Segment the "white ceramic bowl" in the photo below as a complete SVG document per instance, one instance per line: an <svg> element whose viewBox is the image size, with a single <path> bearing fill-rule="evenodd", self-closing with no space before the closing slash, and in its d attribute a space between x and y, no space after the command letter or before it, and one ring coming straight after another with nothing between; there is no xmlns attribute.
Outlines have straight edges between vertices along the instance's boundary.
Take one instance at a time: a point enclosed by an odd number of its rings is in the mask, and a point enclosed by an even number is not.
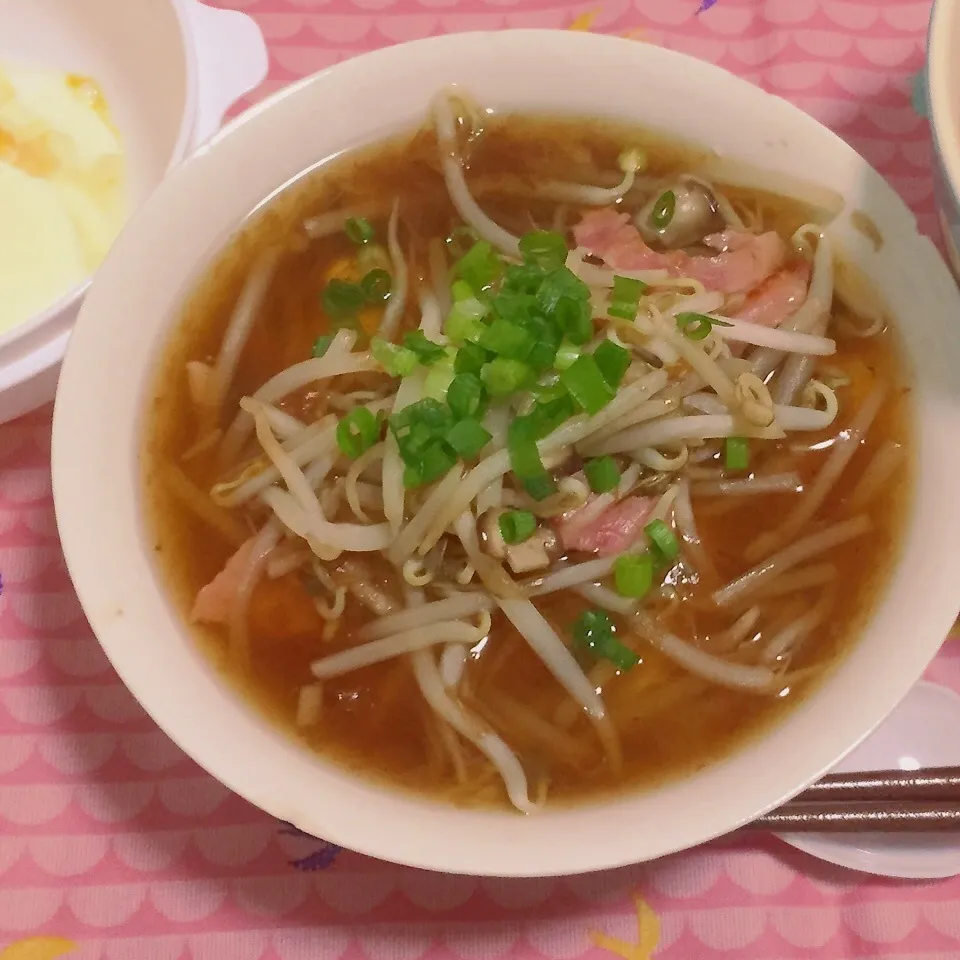
<svg viewBox="0 0 960 960"><path fill-rule="evenodd" d="M262 81L267 71L266 47L256 23L244 14L214 9L192 0L0 0L0 61L20 61L92 76L101 84L127 149L131 208L143 201L171 167L218 129L229 106ZM44 311L0 337L0 422L7 421L53 399L60 366L79 305L88 283L69 291Z"/></svg>
<svg viewBox="0 0 960 960"><path fill-rule="evenodd" d="M834 764L893 709L935 654L960 604L960 516L955 495L960 456L960 349L956 334L960 295L931 243L916 233L912 215L884 181L842 141L795 108L719 69L657 47L588 34L519 31L441 37L364 55L298 84L244 115L167 178L112 250L83 307L61 378L54 425L53 472L58 521L69 568L89 620L120 676L165 731L214 776L261 808L307 832L374 856L429 868L474 874L537 875L583 872L653 858L732 830L792 795ZM875 283L899 318L916 379L918 478L908 529L891 583L862 640L832 677L770 734L702 773L651 792L525 818L506 811L462 811L374 786L306 752L268 725L225 685L199 654L158 580L141 514L137 457L146 385L188 287L249 211L276 188L319 160L421 122L431 95L453 80L495 109L547 110L624 118L675 132L767 169L818 181L840 192L849 204L834 226L834 237ZM857 208L871 217L885 240L878 252L849 222Z"/></svg>
<svg viewBox="0 0 960 960"><path fill-rule="evenodd" d="M929 27L926 75L926 93L935 151L935 195L939 222L945 246L956 277L960 280L960 63L955 52L960 48L960 2L956 0L935 0Z"/></svg>

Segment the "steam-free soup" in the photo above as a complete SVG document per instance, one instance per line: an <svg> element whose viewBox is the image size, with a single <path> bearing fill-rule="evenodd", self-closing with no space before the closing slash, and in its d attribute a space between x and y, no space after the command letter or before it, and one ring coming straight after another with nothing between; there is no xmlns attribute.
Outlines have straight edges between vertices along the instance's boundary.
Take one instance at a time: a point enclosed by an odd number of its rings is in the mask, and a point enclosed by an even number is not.
<svg viewBox="0 0 960 960"><path fill-rule="evenodd" d="M864 284L834 250L824 210L712 179L710 152L662 141L635 129L580 119L492 116L442 94L423 129L307 173L256 213L201 277L159 367L143 447L146 503L160 569L209 655L251 700L318 754L395 785L462 803L509 804L524 812L625 787L648 787L714 762L791 709L856 639L897 550L909 471L910 435L895 334Z"/></svg>

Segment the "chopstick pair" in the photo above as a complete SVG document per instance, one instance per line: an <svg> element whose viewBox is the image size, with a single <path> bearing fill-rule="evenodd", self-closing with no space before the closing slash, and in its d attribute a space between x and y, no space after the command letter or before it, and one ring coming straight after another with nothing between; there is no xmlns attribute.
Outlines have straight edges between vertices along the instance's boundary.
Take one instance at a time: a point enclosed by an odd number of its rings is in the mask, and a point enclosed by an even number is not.
<svg viewBox="0 0 960 960"><path fill-rule="evenodd" d="M848 832L882 831L911 832L950 831L960 829L960 767L942 767L913 771L898 770L828 775L786 804L750 824L747 828L779 831Z"/></svg>

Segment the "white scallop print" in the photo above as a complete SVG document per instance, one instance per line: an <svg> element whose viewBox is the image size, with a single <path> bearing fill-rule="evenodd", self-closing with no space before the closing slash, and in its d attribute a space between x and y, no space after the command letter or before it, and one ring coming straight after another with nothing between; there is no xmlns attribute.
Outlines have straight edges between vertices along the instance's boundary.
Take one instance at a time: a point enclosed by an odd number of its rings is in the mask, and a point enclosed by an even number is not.
<svg viewBox="0 0 960 960"><path fill-rule="evenodd" d="M790 887L797 875L789 866L765 851L740 850L726 858L725 870L728 877L741 888L751 893L759 895L772 895L783 891Z"/></svg>
<svg viewBox="0 0 960 960"><path fill-rule="evenodd" d="M318 873L314 875L314 886L322 900L333 909L346 916L361 916L383 903L390 895L394 888L394 878L387 870L378 868L370 870L351 872L339 870L335 873Z"/></svg>
<svg viewBox="0 0 960 960"><path fill-rule="evenodd" d="M835 906L817 907L804 906L800 907L776 907L770 909L770 922L784 940L793 946L809 950L823 947L841 931L840 914Z"/></svg>
<svg viewBox="0 0 960 960"><path fill-rule="evenodd" d="M148 936L130 938L126 937L104 941L102 952L97 954L96 960L180 960L184 954L185 938L181 936ZM68 960L74 960L74 953L68 954Z"/></svg>
<svg viewBox="0 0 960 960"><path fill-rule="evenodd" d="M0 734L0 775L12 773L28 762L37 747L38 737L34 734Z"/></svg>
<svg viewBox="0 0 960 960"><path fill-rule="evenodd" d="M433 930L425 924L410 923L410 924L389 924L361 927L356 930L357 939L368 960L419 960L431 947L433 940Z"/></svg>
<svg viewBox="0 0 960 960"><path fill-rule="evenodd" d="M582 955L591 949L592 945L589 933L587 919L582 917L563 918L555 917L548 920L525 924L523 930L526 939L542 954L550 960L571 960Z"/></svg>
<svg viewBox="0 0 960 960"><path fill-rule="evenodd" d="M712 949L729 951L747 947L763 936L767 926L768 916L767 908L762 907L725 907L717 909L692 911L687 916L687 922L692 932L703 945Z"/></svg>
<svg viewBox="0 0 960 960"><path fill-rule="evenodd" d="M12 504L27 504L47 500L51 494L51 477L49 469L42 467L24 467L17 469L10 469L0 472L0 497Z"/></svg>
<svg viewBox="0 0 960 960"><path fill-rule="evenodd" d="M250 863L261 855L271 841L276 829L273 822L233 825L221 827L205 827L192 832L193 843L205 860L212 865L231 867L237 867Z"/></svg>
<svg viewBox="0 0 960 960"><path fill-rule="evenodd" d="M408 897L413 904L431 911L447 911L466 904L477 888L477 882L475 878L459 875L447 875L408 868L402 868L395 874L395 881L398 889Z"/></svg>
<svg viewBox="0 0 960 960"><path fill-rule="evenodd" d="M215 811L230 795L230 791L211 777L204 774L188 778L180 778L163 781L158 786L158 794L161 802L172 813L189 817L206 816Z"/></svg>
<svg viewBox="0 0 960 960"><path fill-rule="evenodd" d="M913 931L919 919L919 905L915 903L901 903L883 902L846 905L841 908L842 921L863 940L874 943L896 943L902 941Z"/></svg>
<svg viewBox="0 0 960 960"><path fill-rule="evenodd" d="M189 942L191 960L257 960L266 952L268 941L267 933L263 931L245 930L239 930L228 932L206 933L191 936ZM317 954L317 959L321 956L326 960L326 956Z"/></svg>
<svg viewBox="0 0 960 960"><path fill-rule="evenodd" d="M47 924L60 908L63 898L62 891L55 889L34 887L29 889L0 889L0 930L12 932L33 932Z"/></svg>
<svg viewBox="0 0 960 960"><path fill-rule="evenodd" d="M40 742L39 752L48 765L60 773L70 775L86 773L99 769L114 755L117 745L117 734L73 734L67 738L56 734L43 737Z"/></svg>
<svg viewBox="0 0 960 960"><path fill-rule="evenodd" d="M960 911L955 900L952 901L922 904L920 908L922 916L942 935L960 940Z"/></svg>
<svg viewBox="0 0 960 960"><path fill-rule="evenodd" d="M73 888L67 893L66 903L78 921L92 927L103 929L121 927L132 919L146 901L147 889L146 884L111 884L107 889L99 885L95 886Z"/></svg>
<svg viewBox="0 0 960 960"><path fill-rule="evenodd" d="M157 772L172 768L183 762L186 756L180 748L162 731L154 730L145 732L124 735L120 742L122 752L135 766L144 771Z"/></svg>
<svg viewBox="0 0 960 960"><path fill-rule="evenodd" d="M518 920L499 923L494 922L478 923L460 923L452 924L444 930L443 941L451 952L463 960L498 960L514 950L521 938L521 927Z"/></svg>
<svg viewBox="0 0 960 960"><path fill-rule="evenodd" d="M94 870L109 853L109 837L100 834L76 835L67 836L51 836L33 837L28 840L29 854L37 866L47 875L61 878L79 876Z"/></svg>
<svg viewBox="0 0 960 960"><path fill-rule="evenodd" d="M39 639L0 639L0 679L10 679L18 677L32 669L40 660L42 653L42 647Z"/></svg>
<svg viewBox="0 0 960 960"><path fill-rule="evenodd" d="M86 678L98 677L112 672L108 661L99 645L91 635L74 639L57 639L46 641L45 654L58 670L71 677ZM50 630L71 622L77 617L69 614L68 605L65 601L55 614L48 606L42 606L42 616L47 622L33 625L39 629ZM64 623L50 621L63 619Z"/></svg>
<svg viewBox="0 0 960 960"><path fill-rule="evenodd" d="M32 685L0 689L0 702L11 716L22 723L46 727L64 718L74 710L79 702L82 693L79 689L63 686Z"/></svg>
<svg viewBox="0 0 960 960"><path fill-rule="evenodd" d="M50 822L63 814L69 807L75 788L72 784L31 784L29 785L0 785L0 832L5 832L10 829L1 822L5 820L10 824L22 826L35 826Z"/></svg>
<svg viewBox="0 0 960 960"><path fill-rule="evenodd" d="M669 898L688 899L703 895L715 885L723 872L723 861L718 854L698 851L694 851L682 857L672 857L650 864L646 878L647 882Z"/></svg>
<svg viewBox="0 0 960 960"><path fill-rule="evenodd" d="M120 681L99 686L87 686L84 691L84 697L92 712L100 719L112 722L127 723L133 720L146 717L146 713Z"/></svg>
<svg viewBox="0 0 960 960"><path fill-rule="evenodd" d="M150 802L154 795L154 785L150 783L125 782L127 783L98 783L80 784L77 788L77 803L85 813L93 819L105 824L123 823L136 817Z"/></svg>
<svg viewBox="0 0 960 960"><path fill-rule="evenodd" d="M27 845L26 838L9 835L3 836L0 829L0 878L18 862L23 855Z"/></svg>
<svg viewBox="0 0 960 960"><path fill-rule="evenodd" d="M62 568L64 564L62 552L55 546L42 546L34 544L29 546L0 546L0 567L5 585L24 584L53 567Z"/></svg>
<svg viewBox="0 0 960 960"><path fill-rule="evenodd" d="M232 881L231 888L234 899L241 908L252 914L265 917L279 918L303 904L312 892L312 885L307 874L297 871L289 871L282 875L276 876L248 877Z"/></svg>
<svg viewBox="0 0 960 960"><path fill-rule="evenodd" d="M224 881L209 879L196 879L179 881L156 882L150 885L149 898L156 910L167 919L179 923L197 922L213 916L223 904L226 898L226 885Z"/></svg>
<svg viewBox="0 0 960 960"><path fill-rule="evenodd" d="M137 832L125 834L114 834L111 839L112 848L116 857L129 868L144 873L151 873L167 869L176 861L180 859L189 841L188 831L177 831L165 831Z"/></svg>
<svg viewBox="0 0 960 960"><path fill-rule="evenodd" d="M55 515L51 506L45 504L41 506L23 506L15 513L6 513L0 512L0 531L8 530L20 520L33 532L41 537L54 538L58 535Z"/></svg>
<svg viewBox="0 0 960 960"><path fill-rule="evenodd" d="M352 940L352 931L340 926L319 924L287 929L274 929L271 934L271 941L274 952L283 960L338 960L347 950Z"/></svg>

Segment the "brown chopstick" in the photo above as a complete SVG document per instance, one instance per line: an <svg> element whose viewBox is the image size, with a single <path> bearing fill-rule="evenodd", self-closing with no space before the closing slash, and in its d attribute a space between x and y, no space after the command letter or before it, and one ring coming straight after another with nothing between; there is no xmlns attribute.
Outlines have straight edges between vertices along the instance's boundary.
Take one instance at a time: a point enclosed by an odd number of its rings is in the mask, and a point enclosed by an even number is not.
<svg viewBox="0 0 960 960"><path fill-rule="evenodd" d="M953 831L960 829L960 803L935 802L931 803L880 802L869 803L832 802L818 803L790 803L751 823L748 828L779 831L848 832L920 832Z"/></svg>
<svg viewBox="0 0 960 960"><path fill-rule="evenodd" d="M960 801L960 767L944 767L910 771L895 770L833 774L826 776L799 795L791 802L844 800L861 801Z"/></svg>
<svg viewBox="0 0 960 960"><path fill-rule="evenodd" d="M746 829L757 830L836 832L857 832L876 831L907 832L960 831L960 767L944 767L910 771L895 770L828 775L786 804L750 824Z"/></svg>

